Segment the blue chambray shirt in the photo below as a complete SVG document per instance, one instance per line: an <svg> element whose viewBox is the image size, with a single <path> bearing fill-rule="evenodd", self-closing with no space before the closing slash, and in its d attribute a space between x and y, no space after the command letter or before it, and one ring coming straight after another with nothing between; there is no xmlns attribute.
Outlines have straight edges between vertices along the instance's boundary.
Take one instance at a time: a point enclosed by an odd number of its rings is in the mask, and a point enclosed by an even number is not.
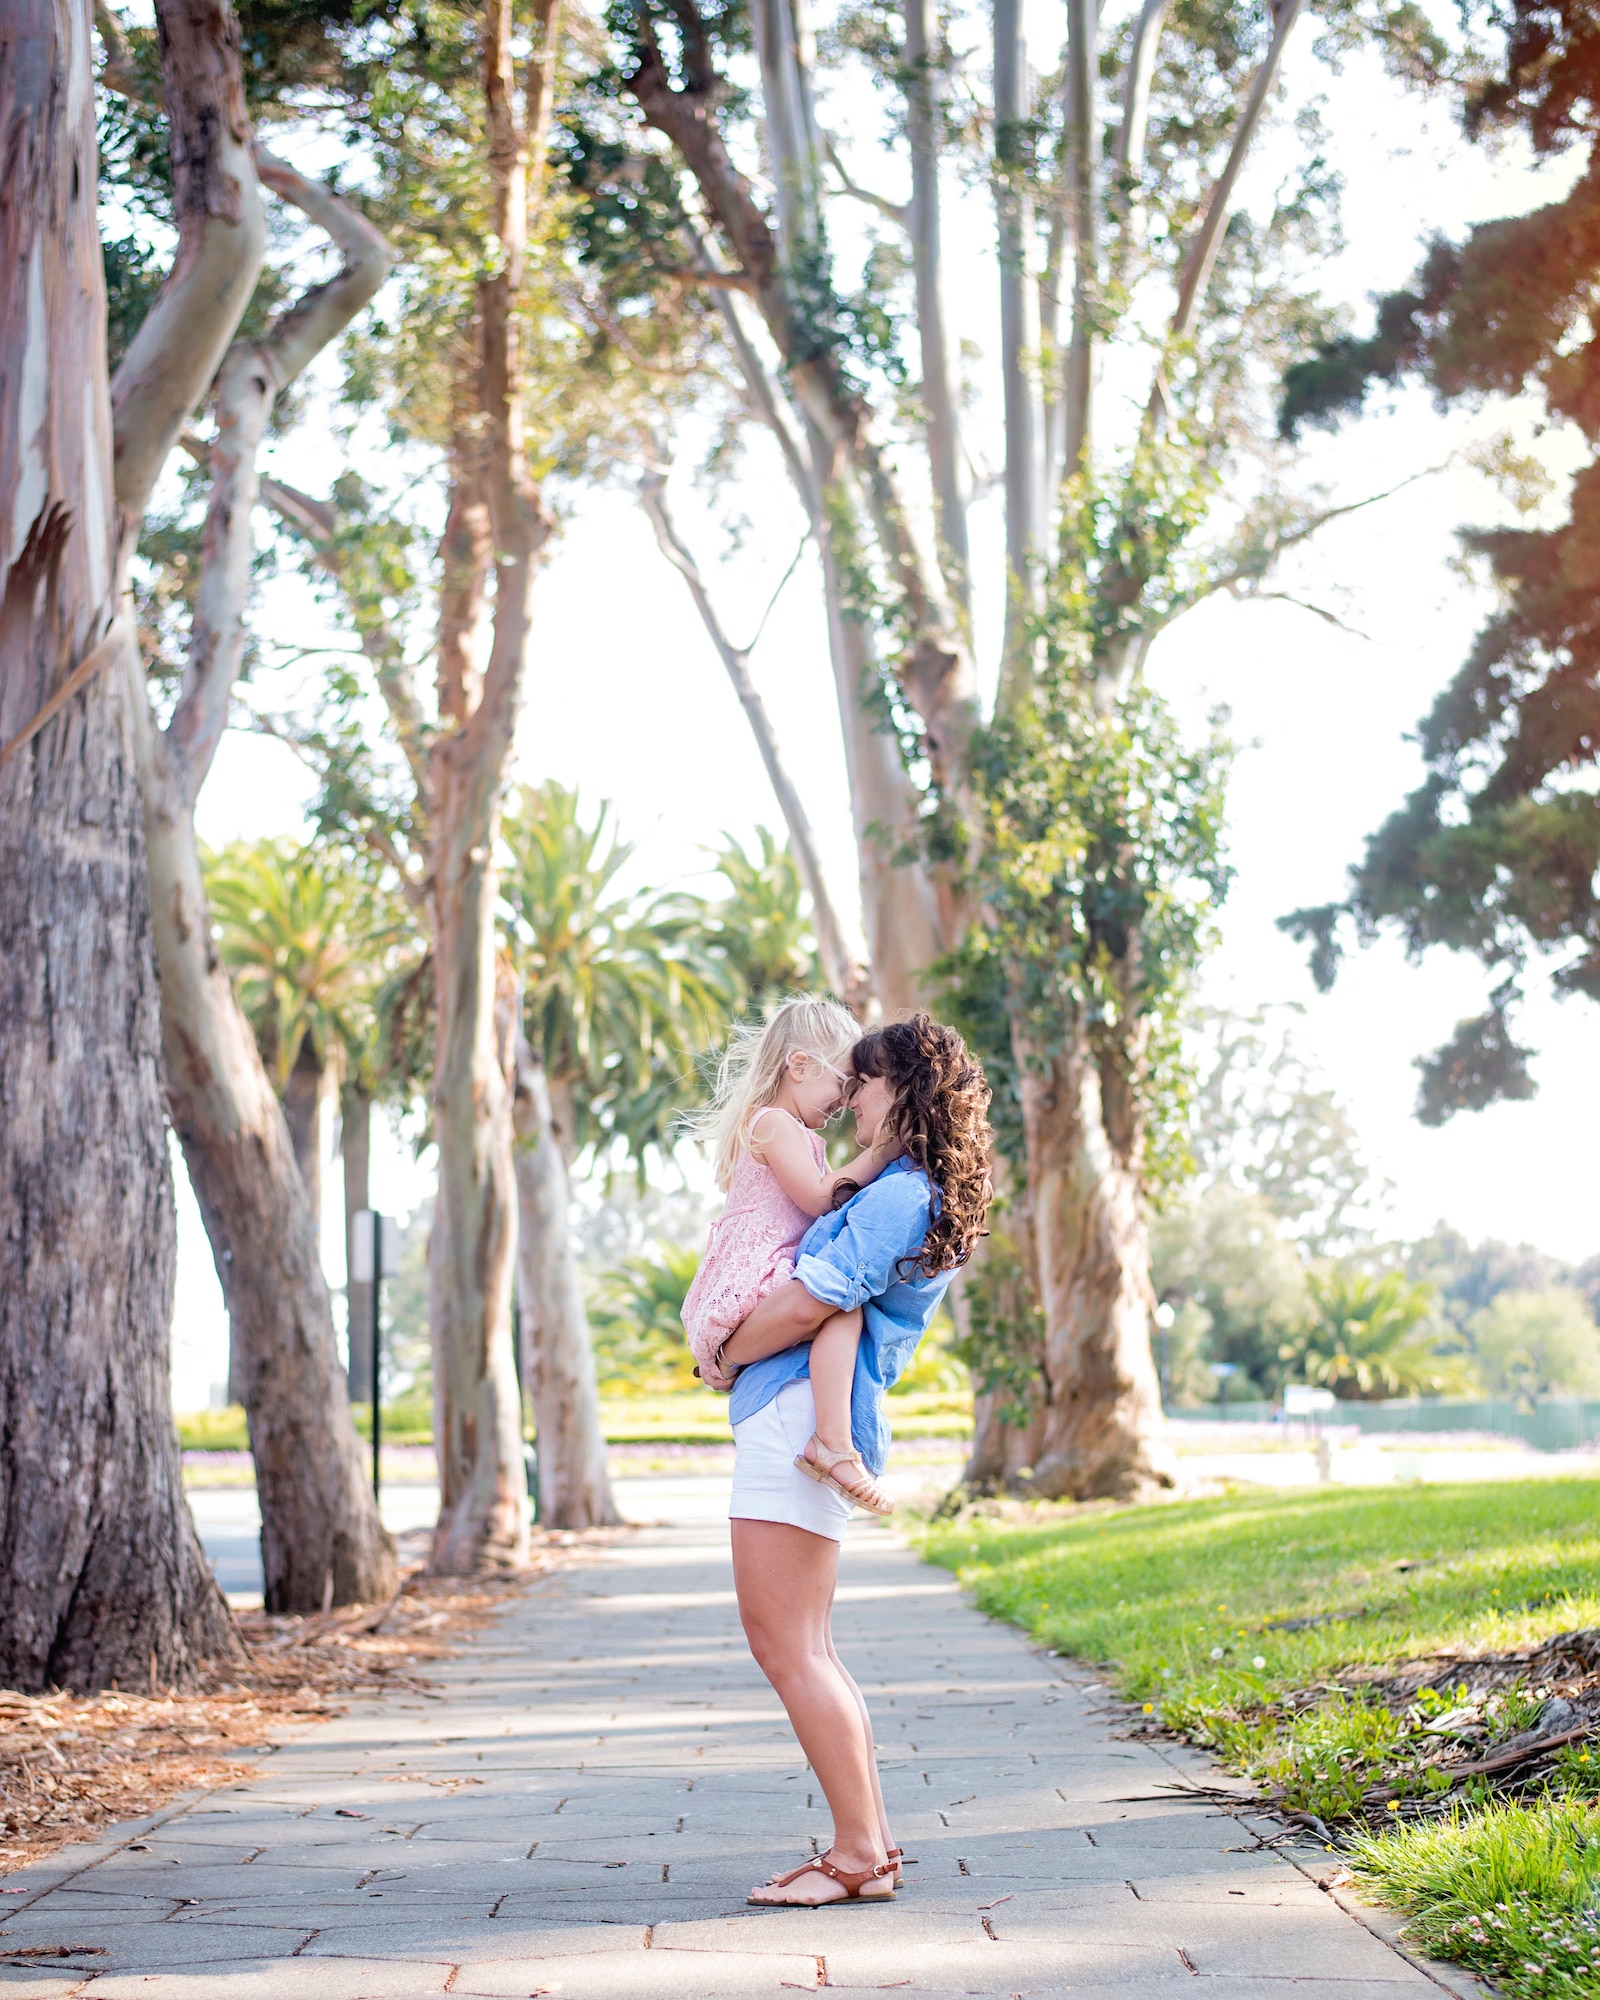
<svg viewBox="0 0 1600 2000"><path fill-rule="evenodd" d="M883 1397L904 1371L954 1275L949 1270L932 1277L899 1275L898 1263L920 1250L929 1225L932 1190L926 1175L903 1155L842 1209L819 1218L802 1238L794 1276L815 1299L842 1309L864 1306L864 1326L857 1356L851 1403L853 1443L874 1476L883 1471L891 1432L883 1410ZM745 1366L737 1375L730 1396L729 1420L735 1424L763 1409L789 1383L809 1376L809 1341Z"/></svg>

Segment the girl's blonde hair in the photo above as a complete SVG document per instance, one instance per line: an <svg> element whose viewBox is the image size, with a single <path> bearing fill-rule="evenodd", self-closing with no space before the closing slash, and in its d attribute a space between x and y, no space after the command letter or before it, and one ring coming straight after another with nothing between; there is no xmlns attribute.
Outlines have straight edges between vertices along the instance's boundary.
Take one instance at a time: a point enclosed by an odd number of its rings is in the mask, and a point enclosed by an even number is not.
<svg viewBox="0 0 1600 2000"><path fill-rule="evenodd" d="M720 1060L711 1106L693 1122L693 1129L712 1145L714 1170L718 1186L726 1191L740 1156L749 1145L752 1120L774 1099L790 1057L798 1052L841 1071L861 1032L856 1020L840 1005L830 1000L805 996L785 1001L766 1021L736 1027Z"/></svg>

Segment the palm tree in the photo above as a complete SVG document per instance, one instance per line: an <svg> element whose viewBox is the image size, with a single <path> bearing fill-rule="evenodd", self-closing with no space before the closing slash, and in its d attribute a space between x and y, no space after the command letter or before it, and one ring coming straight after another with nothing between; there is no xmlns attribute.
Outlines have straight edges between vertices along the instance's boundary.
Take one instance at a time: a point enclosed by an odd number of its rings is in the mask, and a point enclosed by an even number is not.
<svg viewBox="0 0 1600 2000"><path fill-rule="evenodd" d="M681 1319L682 1308L700 1259L695 1247L660 1245L627 1259L601 1283L591 1311L603 1381L625 1382L631 1387L659 1393L695 1387L695 1370Z"/></svg>
<svg viewBox="0 0 1600 2000"><path fill-rule="evenodd" d="M1414 1283L1395 1270L1377 1276L1338 1264L1325 1272L1309 1274L1313 1314L1305 1331L1280 1349L1280 1359L1299 1366L1306 1381L1329 1388L1342 1400L1373 1400L1413 1394L1443 1394L1472 1386L1470 1368L1458 1357L1440 1353L1432 1330L1438 1298L1430 1286Z"/></svg>
<svg viewBox="0 0 1600 2000"><path fill-rule="evenodd" d="M824 983L816 940L804 902L801 876L791 851L765 827L758 827L754 855L729 836L714 856L715 870L729 883L729 895L709 906L708 940L742 988L745 1004L757 1010L792 993L819 990Z"/></svg>
<svg viewBox="0 0 1600 2000"><path fill-rule="evenodd" d="M586 1146L603 1151L616 1140L638 1161L649 1146L670 1151L678 1118L701 1094L694 1058L718 1040L743 990L711 946L709 912L703 899L680 893L669 897L629 895L617 882L635 849L617 837L606 802L585 826L576 793L553 781L518 793L504 821L507 862L501 883L511 953L523 983L523 1018L530 1043L547 1076L557 1135L569 1165Z"/></svg>

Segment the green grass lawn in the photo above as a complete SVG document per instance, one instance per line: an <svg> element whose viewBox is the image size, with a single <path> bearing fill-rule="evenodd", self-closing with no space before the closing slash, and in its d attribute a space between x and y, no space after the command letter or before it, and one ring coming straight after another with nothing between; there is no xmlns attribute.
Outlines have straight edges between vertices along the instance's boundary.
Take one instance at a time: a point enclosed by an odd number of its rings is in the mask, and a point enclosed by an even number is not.
<svg viewBox="0 0 1600 2000"><path fill-rule="evenodd" d="M1421 1748L1429 1704L1403 1712L1328 1682L1341 1669L1397 1663L1456 1647L1470 1653L1524 1649L1560 1632L1600 1624L1600 1481L1578 1479L1254 1495L1130 1508L1006 1507L928 1526L927 1555L957 1572L986 1612L1009 1619L1060 1652L1104 1665L1121 1689L1160 1721L1216 1749L1230 1766L1256 1777L1281 1801L1333 1821L1353 1815L1372 1779L1415 1768L1415 1793L1428 1790ZM1358 1875L1412 1917L1420 1942L1472 1962L1527 2000L1600 1992L1600 1932L1593 1911L1600 1880L1600 1763L1583 1750L1565 1758L1546 1796L1509 1806L1468 1790L1454 1823L1435 1820L1352 1843ZM1514 1689L1486 1717L1507 1736L1529 1719Z"/></svg>

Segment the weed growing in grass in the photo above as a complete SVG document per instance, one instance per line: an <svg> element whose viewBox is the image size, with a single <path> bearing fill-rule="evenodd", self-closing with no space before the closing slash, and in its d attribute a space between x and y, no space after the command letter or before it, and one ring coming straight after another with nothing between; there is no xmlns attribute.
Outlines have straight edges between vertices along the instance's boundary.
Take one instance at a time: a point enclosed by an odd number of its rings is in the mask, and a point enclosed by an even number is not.
<svg viewBox="0 0 1600 2000"><path fill-rule="evenodd" d="M1600 1809L1584 1802L1546 1798L1531 1804L1490 1804L1482 1811L1357 1839L1352 1847L1357 1882L1408 1914L1410 1935L1426 1950L1493 1976L1513 2000L1566 2000L1600 1993L1600 1923L1595 1906L1600 1884Z"/></svg>

